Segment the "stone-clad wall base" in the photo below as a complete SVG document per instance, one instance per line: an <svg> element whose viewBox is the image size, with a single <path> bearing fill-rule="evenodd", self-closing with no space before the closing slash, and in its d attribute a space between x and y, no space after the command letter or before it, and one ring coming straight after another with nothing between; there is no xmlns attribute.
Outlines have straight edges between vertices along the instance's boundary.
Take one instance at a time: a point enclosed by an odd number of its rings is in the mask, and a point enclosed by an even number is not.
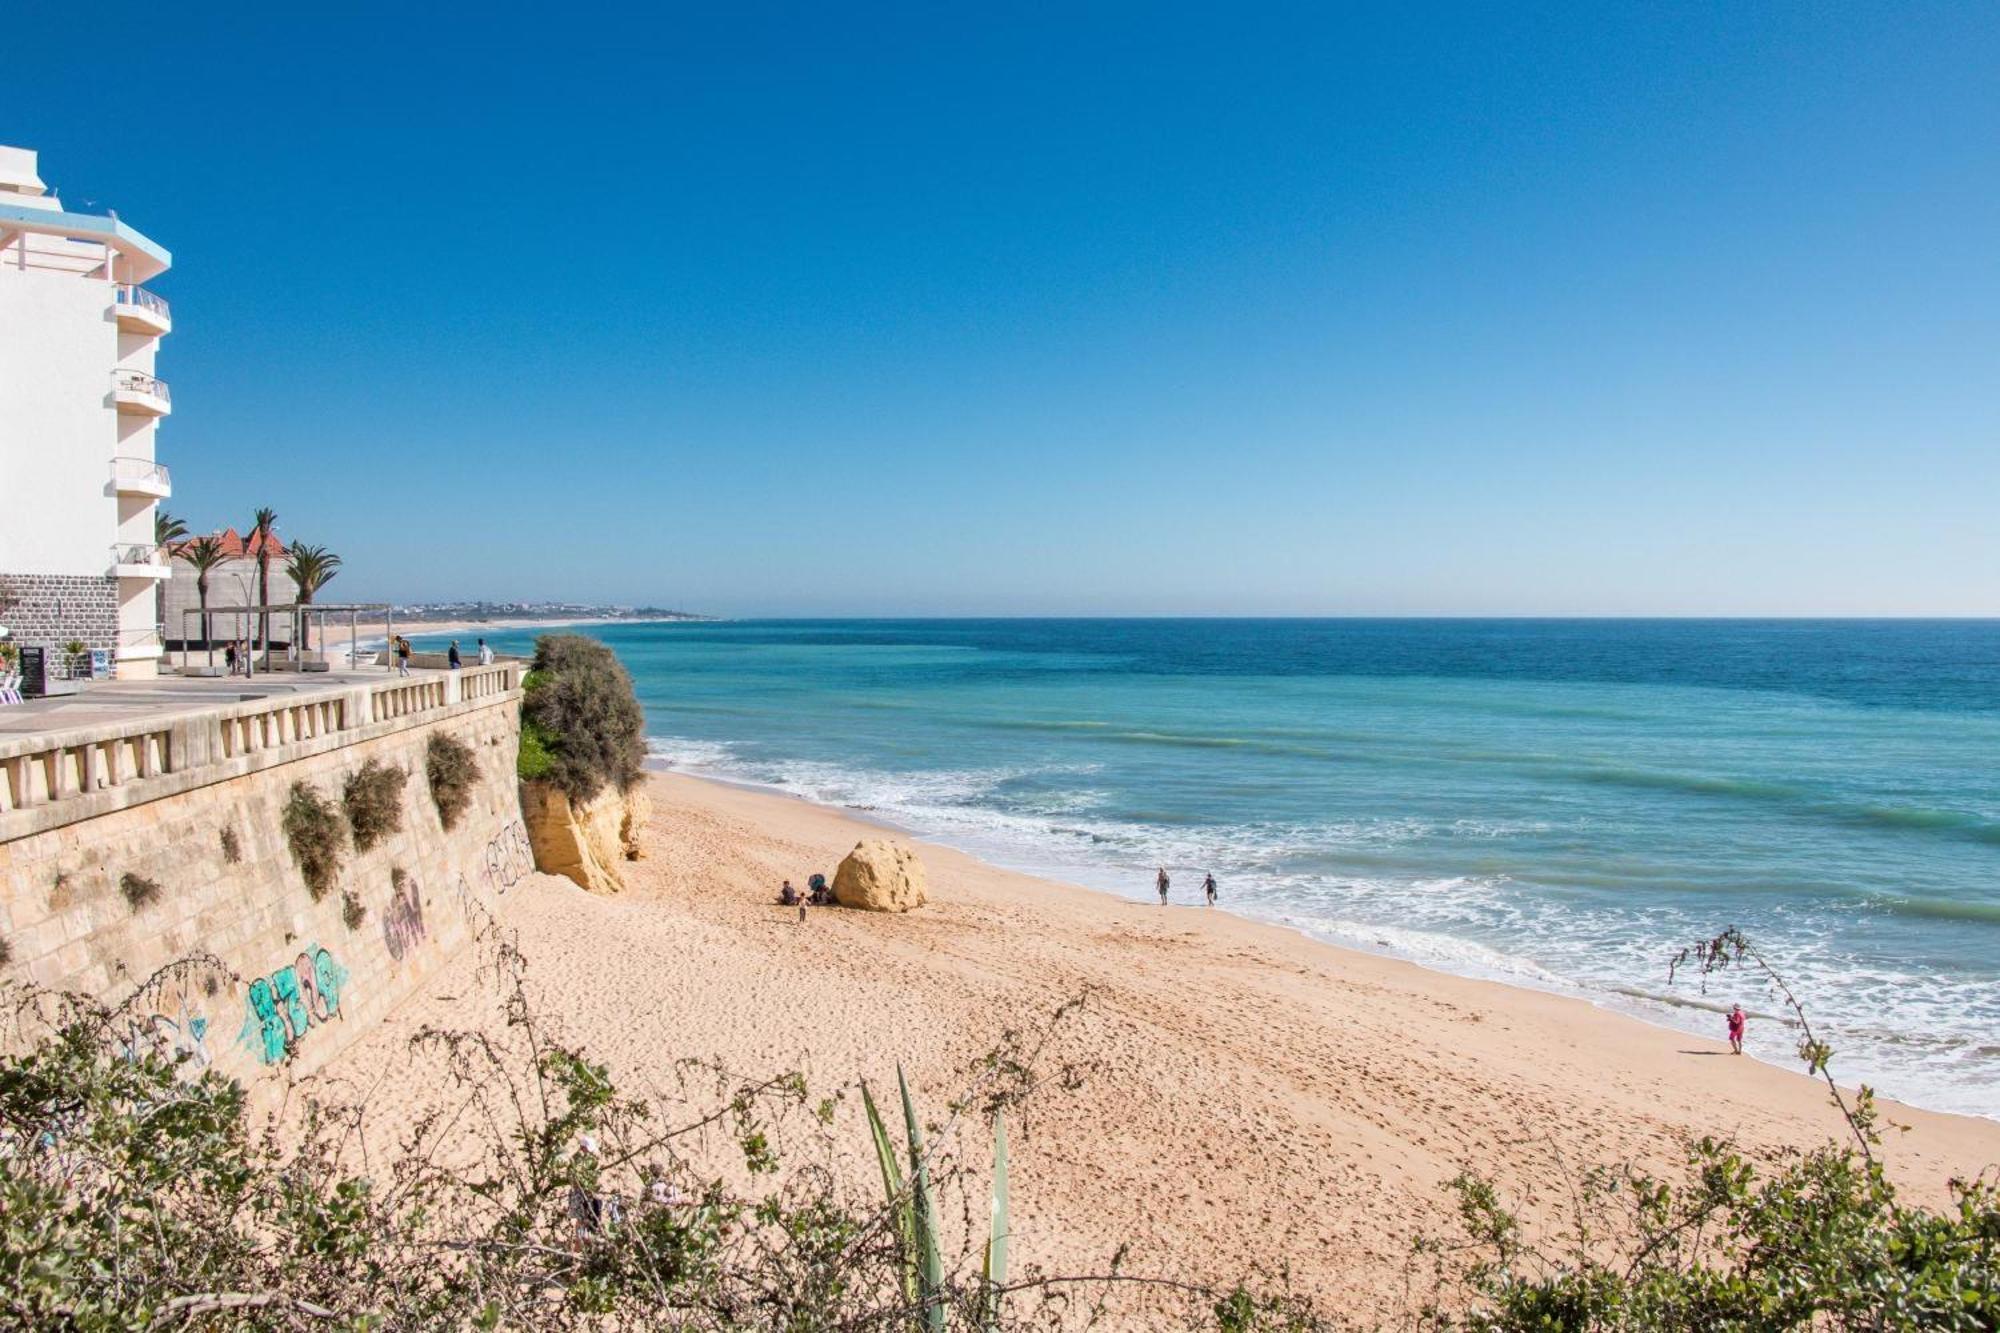
<svg viewBox="0 0 2000 1333"><path fill-rule="evenodd" d="M195 1063L243 1078L254 1093L320 1067L471 941L475 921L494 911L507 889L532 867L515 786L518 714L510 696L484 708L0 844L0 930L13 956L0 975L121 1002L167 964L199 954L215 955L227 970L220 976L190 975L160 989L134 1015L132 1039L187 1052ZM294 783L307 783L337 805L345 778L371 758L406 769L401 830L365 853L347 852L332 891L316 902L308 892L283 832L283 811ZM444 731L473 746L481 779L455 830L444 831L425 777L425 748L433 731ZM119 885L128 873L157 883L157 898L136 908ZM351 894L365 914L353 927L343 919L343 896ZM233 832L237 859L231 862L224 831Z"/></svg>
<svg viewBox="0 0 2000 1333"><path fill-rule="evenodd" d="M92 650L114 650L117 641L119 616L116 580L108 576L28 574L10 574L0 570L0 623L9 628L11 643L58 647L72 640L81 640Z"/></svg>

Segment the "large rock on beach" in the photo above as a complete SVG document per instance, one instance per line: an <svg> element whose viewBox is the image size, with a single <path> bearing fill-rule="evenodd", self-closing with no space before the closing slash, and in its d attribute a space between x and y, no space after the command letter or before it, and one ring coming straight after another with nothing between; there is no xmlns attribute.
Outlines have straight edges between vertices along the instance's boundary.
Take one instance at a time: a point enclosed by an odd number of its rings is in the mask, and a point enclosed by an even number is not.
<svg viewBox="0 0 2000 1333"><path fill-rule="evenodd" d="M833 899L840 905L866 910L904 912L927 902L926 876L921 862L911 848L882 839L865 839L839 865L832 884Z"/></svg>

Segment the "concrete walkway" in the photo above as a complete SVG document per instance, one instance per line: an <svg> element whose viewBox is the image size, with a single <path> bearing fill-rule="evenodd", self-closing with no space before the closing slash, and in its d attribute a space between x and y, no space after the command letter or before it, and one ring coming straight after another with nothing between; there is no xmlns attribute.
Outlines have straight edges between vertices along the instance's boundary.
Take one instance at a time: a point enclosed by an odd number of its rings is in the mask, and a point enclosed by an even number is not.
<svg viewBox="0 0 2000 1333"><path fill-rule="evenodd" d="M164 675L152 680L83 682L77 692L0 707L0 738L10 737L196 711L217 705L267 698L306 696L366 684L380 684L396 677L393 665L308 673L280 672L243 677L184 677ZM412 668L411 679L444 675L444 671Z"/></svg>

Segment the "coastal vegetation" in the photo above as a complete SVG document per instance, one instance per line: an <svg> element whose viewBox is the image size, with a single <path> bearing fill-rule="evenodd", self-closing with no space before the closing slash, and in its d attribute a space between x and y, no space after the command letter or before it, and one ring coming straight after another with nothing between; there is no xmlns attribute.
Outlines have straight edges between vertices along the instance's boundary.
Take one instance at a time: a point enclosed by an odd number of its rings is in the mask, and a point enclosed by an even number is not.
<svg viewBox="0 0 2000 1333"><path fill-rule="evenodd" d="M212 573L229 558L218 538L210 534L183 542L174 551L175 556L184 561L194 570L202 642L205 647L210 641L209 621L207 613L209 582ZM177 634L185 635L181 627L172 627Z"/></svg>
<svg viewBox="0 0 2000 1333"><path fill-rule="evenodd" d="M357 851L366 851L402 827L402 794L408 775L405 769L371 758L345 779L342 802L354 846Z"/></svg>
<svg viewBox="0 0 2000 1333"><path fill-rule="evenodd" d="M552 634L539 637L530 668L525 677L518 773L522 780L549 780L574 802L588 801L607 787L625 792L642 776L645 753L644 716L628 672L608 645L576 634Z"/></svg>
<svg viewBox="0 0 2000 1333"><path fill-rule="evenodd" d="M426 777L443 829L453 829L470 802L473 788L478 784L479 776L472 748L464 742L443 732L433 732L426 746Z"/></svg>
<svg viewBox="0 0 2000 1333"><path fill-rule="evenodd" d="M254 554L257 570L257 600L260 607L269 606L269 579L270 545L275 533L277 514L271 507L260 507L255 511L245 544ZM258 650L262 654L265 668L269 667L270 617L268 610L260 610L258 617Z"/></svg>
<svg viewBox="0 0 2000 1333"><path fill-rule="evenodd" d="M1842 1100L1852 1139L1760 1164L1716 1139L1691 1144L1686 1173L1666 1180L1628 1166L1581 1168L1555 1182L1561 1217L1542 1235L1511 1212L1492 1183L1469 1173L1453 1182L1463 1235L1420 1243L1411 1265L1412 1299L1402 1314L1365 1326L1253 1273L1227 1289L1127 1272L1122 1251L1092 1274L1016 1271L1004 1118L1081 1075L1042 1068L1049 1035L1079 1004L1018 1030L970 1066L941 1123L926 1123L898 1073L901 1144L864 1084L815 1095L797 1073L747 1080L695 1061L636 1094L540 1018L523 986L524 959L489 918L477 924L483 966L510 1018L501 1035L421 1029L411 1053L449 1071L459 1112L422 1116L385 1140L368 1133L368 1109L309 1093L304 1115L283 1126L253 1121L241 1086L188 1059L124 1041L131 1013L213 963L192 959L161 971L118 1008L13 982L0 985L0 1011L34 1037L0 1060L0 1319L10 1326L84 1329L218 1327L879 1330L896 1333L1079 1327L1105 1322L1254 1333L1303 1333L1372 1327L1439 1333L1985 1330L2000 1320L2000 1209L1991 1180L1952 1182L1952 1206L1937 1211L1903 1202L1886 1175L1872 1097ZM874 1201L843 1185L836 1164L838 1108L857 1091L883 1188ZM1727 931L1694 955L1701 970L1765 964L1739 935ZM1801 1055L1820 1074L1830 1053L1806 1030ZM991 1152L960 1143L989 1124Z"/></svg>
<svg viewBox="0 0 2000 1333"><path fill-rule="evenodd" d="M311 605L319 592L336 576L343 562L341 557L324 546L300 542L290 545L287 556L286 573L294 584L296 600L301 606ZM309 618L301 617L302 649L311 650Z"/></svg>
<svg viewBox="0 0 2000 1333"><path fill-rule="evenodd" d="M290 849L314 902L324 898L334 885L342 855L348 842L348 826L341 809L308 784L301 782L292 785L282 816L282 826Z"/></svg>
<svg viewBox="0 0 2000 1333"><path fill-rule="evenodd" d="M119 885L121 894L135 912L157 900L162 892L157 880L129 871L120 876Z"/></svg>

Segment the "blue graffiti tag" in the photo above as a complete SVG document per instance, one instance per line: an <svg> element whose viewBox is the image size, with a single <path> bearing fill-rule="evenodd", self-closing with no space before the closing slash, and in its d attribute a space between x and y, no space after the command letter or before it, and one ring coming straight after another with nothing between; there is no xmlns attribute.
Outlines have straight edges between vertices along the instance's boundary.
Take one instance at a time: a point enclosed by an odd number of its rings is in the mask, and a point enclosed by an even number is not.
<svg viewBox="0 0 2000 1333"><path fill-rule="evenodd" d="M299 954L294 961L250 982L246 995L247 1016L239 1041L253 1049L263 1064L277 1064L292 1054L311 1028L340 1015L341 992L347 975L326 949L314 946Z"/></svg>

